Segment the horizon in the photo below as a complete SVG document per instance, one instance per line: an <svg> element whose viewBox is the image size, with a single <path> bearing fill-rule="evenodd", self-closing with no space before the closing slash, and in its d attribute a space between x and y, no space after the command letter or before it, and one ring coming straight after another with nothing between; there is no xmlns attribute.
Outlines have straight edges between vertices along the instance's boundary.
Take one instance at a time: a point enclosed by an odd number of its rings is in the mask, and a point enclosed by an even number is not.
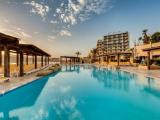
<svg viewBox="0 0 160 120"><path fill-rule="evenodd" d="M132 1L126 0L60 0L62 1L54 0L38 0L40 1L32 0L0 0L0 32L20 38L21 43L35 44L37 46L51 54L54 57L58 57L62 55L75 55L76 50L82 52L82 56L86 56L91 48L96 47L97 40L101 39L109 33L112 33L120 31L124 32L128 31L130 35L130 46L133 46L134 41L139 39L137 38L141 36L142 29L148 29L149 35L157 31L160 31L160 18L157 14L157 11L160 10L159 6L160 2L159 0L147 0L136 0Z"/></svg>

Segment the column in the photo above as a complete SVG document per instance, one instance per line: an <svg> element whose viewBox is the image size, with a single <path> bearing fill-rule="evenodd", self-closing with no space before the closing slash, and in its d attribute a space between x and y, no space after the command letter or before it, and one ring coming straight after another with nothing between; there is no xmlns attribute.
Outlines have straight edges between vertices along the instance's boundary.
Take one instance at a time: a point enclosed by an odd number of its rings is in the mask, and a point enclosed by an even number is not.
<svg viewBox="0 0 160 120"><path fill-rule="evenodd" d="M41 66L43 66L43 56L41 56Z"/></svg>
<svg viewBox="0 0 160 120"><path fill-rule="evenodd" d="M62 64L62 57L60 57L60 64Z"/></svg>
<svg viewBox="0 0 160 120"><path fill-rule="evenodd" d="M35 55L35 69L37 69L37 55Z"/></svg>
<svg viewBox="0 0 160 120"><path fill-rule="evenodd" d="M34 54L32 57L32 63L33 65L35 60L34 59Z"/></svg>
<svg viewBox="0 0 160 120"><path fill-rule="evenodd" d="M20 54L20 69L19 73L20 71L20 76L23 76L24 74L24 63L23 65L24 61L23 51L21 49Z"/></svg>
<svg viewBox="0 0 160 120"><path fill-rule="evenodd" d="M150 70L150 51L148 51L148 55L147 64L148 70Z"/></svg>
<svg viewBox="0 0 160 120"><path fill-rule="evenodd" d="M28 65L28 53L26 56L26 65Z"/></svg>
<svg viewBox="0 0 160 120"><path fill-rule="evenodd" d="M48 66L49 64L49 56L48 58Z"/></svg>
<svg viewBox="0 0 160 120"><path fill-rule="evenodd" d="M117 54L117 64L119 67L120 59L120 54Z"/></svg>
<svg viewBox="0 0 160 120"><path fill-rule="evenodd" d="M69 61L70 63L71 66L71 57Z"/></svg>
<svg viewBox="0 0 160 120"><path fill-rule="evenodd" d="M45 65L47 65L47 59L45 55Z"/></svg>
<svg viewBox="0 0 160 120"><path fill-rule="evenodd" d="M19 54L17 50L16 57L16 63L18 67L19 65Z"/></svg>
<svg viewBox="0 0 160 120"><path fill-rule="evenodd" d="M6 45L5 47L4 45L4 77L10 77L10 55L9 50Z"/></svg>
<svg viewBox="0 0 160 120"><path fill-rule="evenodd" d="M2 67L2 51L0 49L0 67Z"/></svg>

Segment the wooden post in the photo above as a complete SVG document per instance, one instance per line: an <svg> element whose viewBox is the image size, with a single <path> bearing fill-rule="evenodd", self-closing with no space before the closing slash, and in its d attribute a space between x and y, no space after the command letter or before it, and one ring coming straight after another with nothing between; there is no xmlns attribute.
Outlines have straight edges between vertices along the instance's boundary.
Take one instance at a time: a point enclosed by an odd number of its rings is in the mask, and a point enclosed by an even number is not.
<svg viewBox="0 0 160 120"><path fill-rule="evenodd" d="M117 63L119 67L120 59L120 54L118 52L117 57Z"/></svg>
<svg viewBox="0 0 160 120"><path fill-rule="evenodd" d="M49 56L48 58L48 66L49 64Z"/></svg>
<svg viewBox="0 0 160 120"><path fill-rule="evenodd" d="M107 56L107 64L109 64L109 56Z"/></svg>
<svg viewBox="0 0 160 120"><path fill-rule="evenodd" d="M67 63L67 57L66 59L66 65Z"/></svg>
<svg viewBox="0 0 160 120"><path fill-rule="evenodd" d="M19 65L19 54L17 50L16 57L16 63L18 67Z"/></svg>
<svg viewBox="0 0 160 120"><path fill-rule="evenodd" d="M26 65L28 65L28 53L26 56Z"/></svg>
<svg viewBox="0 0 160 120"><path fill-rule="evenodd" d="M4 45L4 77L10 77L10 55L9 50L6 45L5 47Z"/></svg>
<svg viewBox="0 0 160 120"><path fill-rule="evenodd" d="M35 69L37 69L37 55L35 55Z"/></svg>
<svg viewBox="0 0 160 120"><path fill-rule="evenodd" d="M2 51L0 49L0 67L2 67Z"/></svg>
<svg viewBox="0 0 160 120"><path fill-rule="evenodd" d="M47 57L45 55L45 65L47 65Z"/></svg>
<svg viewBox="0 0 160 120"><path fill-rule="evenodd" d="M71 57L69 61L70 63L71 66Z"/></svg>
<svg viewBox="0 0 160 120"><path fill-rule="evenodd" d="M20 54L20 69L19 73L20 71L20 76L23 76L24 74L24 63L23 65L24 61L23 51L21 49Z"/></svg>
<svg viewBox="0 0 160 120"><path fill-rule="evenodd" d="M34 54L32 57L32 63L33 65L35 60L34 59Z"/></svg>
<svg viewBox="0 0 160 120"><path fill-rule="evenodd" d="M74 61L74 65L75 63L75 58L73 59Z"/></svg>
<svg viewBox="0 0 160 120"><path fill-rule="evenodd" d="M149 71L150 69L150 51L148 51L148 56L147 65Z"/></svg>
<svg viewBox="0 0 160 120"><path fill-rule="evenodd" d="M41 66L43 66L43 54L41 57Z"/></svg>
<svg viewBox="0 0 160 120"><path fill-rule="evenodd" d="M60 64L62 64L62 57L60 57Z"/></svg>

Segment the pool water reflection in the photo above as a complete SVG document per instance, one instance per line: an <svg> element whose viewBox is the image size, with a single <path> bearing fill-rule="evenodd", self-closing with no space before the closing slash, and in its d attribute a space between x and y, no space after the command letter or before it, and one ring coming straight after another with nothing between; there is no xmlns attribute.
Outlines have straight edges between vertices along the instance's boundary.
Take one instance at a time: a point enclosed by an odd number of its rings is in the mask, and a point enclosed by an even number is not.
<svg viewBox="0 0 160 120"><path fill-rule="evenodd" d="M75 66L63 66L63 70L58 73L54 74L41 78L41 79L21 88L11 92L5 95L0 97L0 119L7 120L71 120L135 120L160 120L160 80L155 80L150 78L146 78L142 76L129 73L118 70L113 70L109 69L99 68L89 65L77 65Z"/></svg>

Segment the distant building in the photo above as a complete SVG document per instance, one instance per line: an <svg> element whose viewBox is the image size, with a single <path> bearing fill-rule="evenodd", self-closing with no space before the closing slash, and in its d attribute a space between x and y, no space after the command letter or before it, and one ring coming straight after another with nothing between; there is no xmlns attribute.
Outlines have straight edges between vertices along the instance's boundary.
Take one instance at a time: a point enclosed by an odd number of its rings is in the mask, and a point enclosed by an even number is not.
<svg viewBox="0 0 160 120"><path fill-rule="evenodd" d="M137 59L142 60L147 59L148 54L146 53L148 52L144 52L143 49L145 49L155 47L159 47L160 46L160 42L156 42L158 43L146 44L138 45L134 46L134 59ZM151 57L150 55L151 59L153 59L160 58L160 50L155 50L151 52Z"/></svg>
<svg viewBox="0 0 160 120"><path fill-rule="evenodd" d="M104 53L104 48L103 50L104 47L103 40L98 40L97 43L97 56L102 56Z"/></svg>
<svg viewBox="0 0 160 120"><path fill-rule="evenodd" d="M103 45L104 48L106 53L108 54L111 53L123 52L127 50L128 48L129 50L129 34L128 32L125 32L121 33L117 33L104 36Z"/></svg>

